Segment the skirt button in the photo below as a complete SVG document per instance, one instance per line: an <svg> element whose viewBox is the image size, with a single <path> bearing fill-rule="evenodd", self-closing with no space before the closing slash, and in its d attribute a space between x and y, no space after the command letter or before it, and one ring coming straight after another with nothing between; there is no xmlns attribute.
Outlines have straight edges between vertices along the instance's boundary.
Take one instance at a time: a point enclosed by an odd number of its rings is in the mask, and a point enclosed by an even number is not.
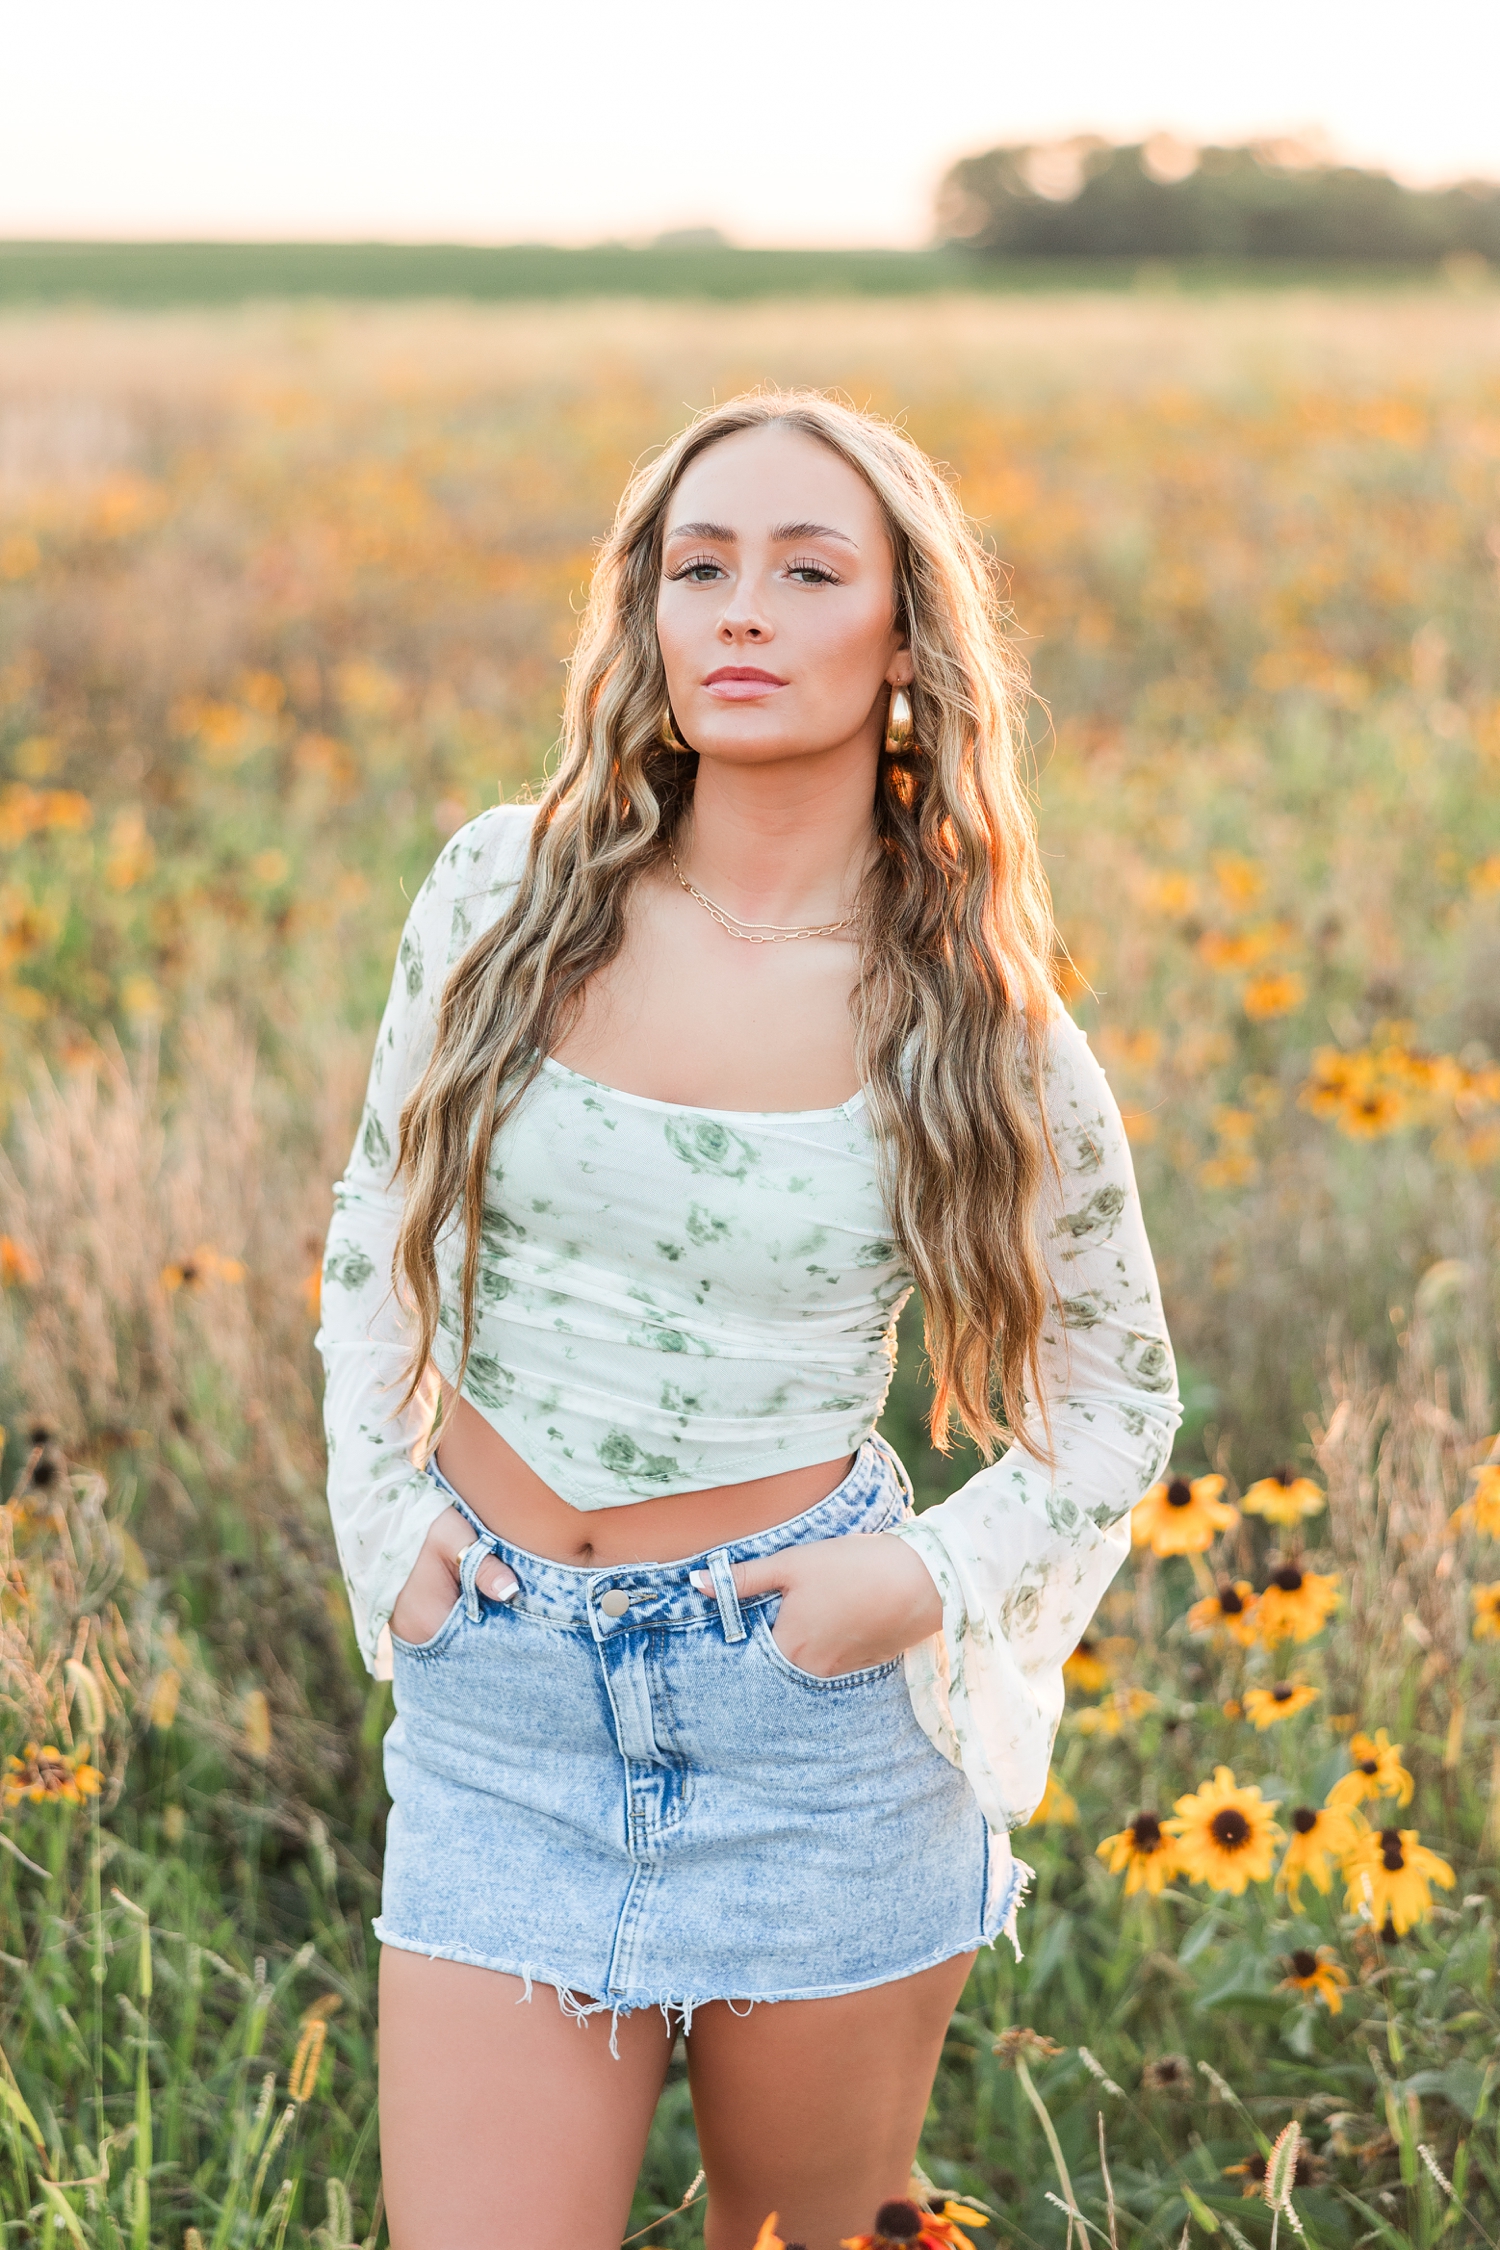
<svg viewBox="0 0 1500 2250"><path fill-rule="evenodd" d="M625 1592L615 1589L604 1594L600 1602L600 1607L603 1614L611 1618L618 1618L624 1614L629 1606L629 1597Z"/></svg>

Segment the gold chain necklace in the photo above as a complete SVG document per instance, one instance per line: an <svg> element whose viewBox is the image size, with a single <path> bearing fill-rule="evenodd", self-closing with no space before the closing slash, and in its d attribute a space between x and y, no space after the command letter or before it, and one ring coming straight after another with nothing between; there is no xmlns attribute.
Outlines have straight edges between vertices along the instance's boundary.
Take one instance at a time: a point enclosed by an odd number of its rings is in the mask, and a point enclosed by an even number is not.
<svg viewBox="0 0 1500 2250"><path fill-rule="evenodd" d="M673 846L668 842L667 852L679 884L729 935L751 943L774 943L793 942L804 938L834 934L850 927L857 917L853 914L838 921L819 925L800 926L753 923L745 922L719 906L689 882L679 864ZM750 934L758 931L776 933L765 935Z"/></svg>

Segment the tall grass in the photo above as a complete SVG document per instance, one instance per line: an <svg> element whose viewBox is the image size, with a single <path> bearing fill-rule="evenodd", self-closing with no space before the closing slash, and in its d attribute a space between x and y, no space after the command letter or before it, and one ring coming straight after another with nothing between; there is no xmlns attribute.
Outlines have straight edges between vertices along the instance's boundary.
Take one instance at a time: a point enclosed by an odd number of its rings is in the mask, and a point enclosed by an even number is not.
<svg viewBox="0 0 1500 2250"><path fill-rule="evenodd" d="M1050 2193L1108 2232L1101 2110L1122 2240L1175 2243L1185 2222L1261 2244L1278 2215L1239 2190L1289 2119L1303 2134L1295 2216L1323 2244L1500 2236L1492 1908L1500 1706L1473 1590L1500 1581L1494 1546L1452 1523L1493 1430L1500 699L1493 629L1500 413L1491 307L1435 298L1429 323L1395 329L1374 304L1105 302L907 311L267 314L210 321L12 320L0 373L0 1069L8 1115L0 1166L1 1744L20 1787L47 1745L79 1783L8 1804L0 1821L0 2213L17 2240L228 2244L378 2241L372 1958L388 1694L358 1666L321 1506L312 1279L401 912L445 832L543 767L574 596L628 460L700 399L759 373L832 382L908 415L1010 559L1018 617L1033 635L1043 824L1081 1018L1094 1030L1128 1113L1190 1397L1179 1465L1243 1488L1288 1458L1327 1490L1302 1559L1339 1580L1340 1611L1307 1645L1239 1647L1187 1627L1202 1573L1262 1584L1282 1542L1245 1516L1199 1564L1140 1551L1097 1622L1105 1685L1074 1690L1046 1819L1017 1841L1038 1872L1020 1962L986 1954L955 2020L922 2153L932 2178L989 2202L998 2239L1060 2244L1072 2225ZM1386 1943L1341 1882L1293 1911L1268 1883L1232 1898L1184 1879L1126 1902L1093 1845L1228 1766L1284 1806L1322 1803L1358 1726L1399 1740L1417 1791L1406 1821L1458 1871L1400 1943ZM672 2250L698 2239L699 2204L671 2219L698 2166L680 2058L663 2102L633 2221ZM968 1470L922 1443L920 1342L912 1323L886 1423L930 1501ZM1287 1958L1326 1945L1349 1979L1340 2013L1284 1984ZM1296 1678L1316 1700L1262 1735L1240 1715L1247 1689ZM1017 2024L1060 2047L1002 2045Z"/></svg>

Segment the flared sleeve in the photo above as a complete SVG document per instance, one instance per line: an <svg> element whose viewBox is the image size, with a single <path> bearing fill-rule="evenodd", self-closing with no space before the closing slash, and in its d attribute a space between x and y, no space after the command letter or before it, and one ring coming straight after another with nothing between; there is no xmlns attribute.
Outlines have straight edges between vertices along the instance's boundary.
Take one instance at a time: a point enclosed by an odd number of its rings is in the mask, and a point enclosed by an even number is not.
<svg viewBox="0 0 1500 2250"><path fill-rule="evenodd" d="M505 908L524 863L532 816L529 807L502 807L480 816L451 838L416 897L402 935L388 1000L377 1037L359 1129L347 1168L337 1185L322 1267L320 1324L316 1340L325 1371L324 1412L330 1513L359 1645L368 1669L376 1670L381 1633L430 1527L445 1506L421 1467L437 1397L432 1378L402 1407L411 1342L409 1325L392 1283L392 1265L405 1196L394 1178L402 1106L431 1058L442 991L452 965Z"/></svg>
<svg viewBox="0 0 1500 2250"><path fill-rule="evenodd" d="M1003 1832L1026 1823L1042 1797L1064 1695L1062 1668L1129 1550L1129 1512L1168 1461L1180 1413L1174 1364L1118 1105L1084 1035L1059 1006L1055 1009L1044 1095L1061 1177L1040 1221L1053 1301L1040 1348L1055 1464L1051 1469L1017 1446L895 1533L922 1555L943 1598L943 1631L906 1652L905 1671L915 1713L932 1742L968 1777L991 1829Z"/></svg>

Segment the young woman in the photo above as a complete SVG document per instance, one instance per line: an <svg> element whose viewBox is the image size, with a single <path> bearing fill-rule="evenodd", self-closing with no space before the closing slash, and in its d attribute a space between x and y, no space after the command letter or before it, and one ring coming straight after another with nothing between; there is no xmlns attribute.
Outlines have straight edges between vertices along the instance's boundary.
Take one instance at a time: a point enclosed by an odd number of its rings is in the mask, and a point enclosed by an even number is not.
<svg viewBox="0 0 1500 2250"><path fill-rule="evenodd" d="M934 466L895 428L810 393L751 395L700 417L631 481L602 552L569 684L561 759L538 804L483 814L447 846L412 909L327 1250L323 1301L331 1503L359 1635L372 1666L388 1623L394 1664L380 2027L383 2162L393 2250L617 2249L675 2032L682 2028L708 2191L708 2250L746 2250L773 2208L783 2235L825 2250L905 2189L945 2029L977 1948L1013 1926L1022 1870L1007 1841L1042 1796L1068 1656L1126 1549L1128 1510L1166 1462L1177 1417L1173 1367L1118 1112L1087 1045L1050 992L1052 925L1015 753L1021 688L984 555ZM874 1430L891 1375L897 1314L920 1286L940 1433L953 1413L995 1462L918 1518L901 1463Z"/></svg>

